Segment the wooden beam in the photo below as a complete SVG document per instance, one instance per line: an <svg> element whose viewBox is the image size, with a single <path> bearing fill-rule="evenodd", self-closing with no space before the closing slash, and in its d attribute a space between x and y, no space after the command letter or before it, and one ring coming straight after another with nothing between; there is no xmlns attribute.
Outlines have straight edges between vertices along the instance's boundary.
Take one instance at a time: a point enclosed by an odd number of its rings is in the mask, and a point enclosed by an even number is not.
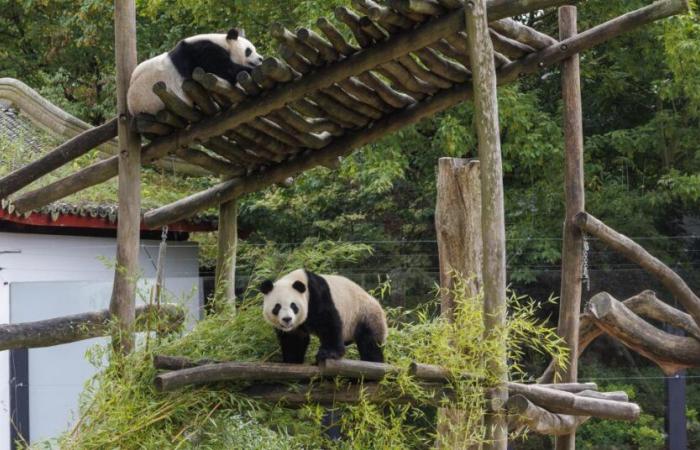
<svg viewBox="0 0 700 450"><path fill-rule="evenodd" d="M509 398L506 407L509 416L508 421L508 426L511 431L517 431L526 427L530 430L540 434L558 436L574 433L578 427L589 419L589 416L577 416L552 413L545 409L536 405L522 395L516 395Z"/></svg>
<svg viewBox="0 0 700 450"><path fill-rule="evenodd" d="M134 0L115 0L115 53L117 77L117 101L119 145L118 164L119 183L118 200L117 250L114 283L110 305L110 310L117 322L118 326L112 337L112 344L115 352L122 355L130 352L133 346L133 323L135 319L135 307L136 285L138 274L141 210L140 185L141 153L140 136L133 131L129 125L131 121L127 105L127 93L131 75L137 63L135 4Z"/></svg>
<svg viewBox="0 0 700 450"><path fill-rule="evenodd" d="M117 118L113 118L106 123L83 132L60 145L42 157L16 170L0 179L0 198L5 198L30 184L45 175L71 161L85 154L99 145L109 141L117 135Z"/></svg>
<svg viewBox="0 0 700 450"><path fill-rule="evenodd" d="M611 248L637 264L660 281L681 303L686 310L693 318L696 324L700 326L700 299L690 288L680 276L658 259L650 254L641 246L623 234L619 233L588 213L580 212L574 219L575 224L584 231L594 236Z"/></svg>
<svg viewBox="0 0 700 450"><path fill-rule="evenodd" d="M503 408L508 398L508 392L505 386L508 376L506 337L503 333L506 323L506 290L505 225L503 195L503 181L497 95L497 78L494 60L494 51L489 34L486 4L485 0L473 0L466 4L465 11L467 36L474 96L476 133L478 138L478 151L481 167L481 221L482 247L489 250L483 254L482 267L484 298L483 312L485 329L484 339L500 339L500 344L494 344L493 353L487 364L490 374L503 383L490 390L491 412L484 417L486 449L506 450L508 433L507 418Z"/></svg>
<svg viewBox="0 0 700 450"><path fill-rule="evenodd" d="M564 148L565 157L564 170L565 214L563 230L561 282L559 312L557 333L565 342L571 356L567 367L557 375L557 381L570 382L577 382L578 364L577 351L582 287L583 236L581 231L573 222L574 216L585 209L585 198L583 160L583 133L580 76L579 57L577 53L562 61L561 72L562 95L564 108L563 114ZM577 35L577 10L575 6L563 6L559 8L559 19L560 41ZM572 434L560 433L554 446L558 450L575 450L575 429L576 421L570 421Z"/></svg>
<svg viewBox="0 0 700 450"><path fill-rule="evenodd" d="M112 317L109 310L95 311L39 321L14 324L6 324L0 325L0 351L12 349L47 347L108 335L112 330ZM184 321L184 312L181 307L171 304L164 304L159 307L155 306L142 306L136 309L135 331L147 331L147 324L156 322L151 318L157 318L162 325L158 332L169 332L178 329Z"/></svg>
<svg viewBox="0 0 700 450"><path fill-rule="evenodd" d="M540 50L556 44L557 40L553 38L513 19L509 18L506 18L490 22L490 25L495 31L523 44L525 44L537 50Z"/></svg>
<svg viewBox="0 0 700 450"><path fill-rule="evenodd" d="M670 376L685 368L696 367L700 366L700 342L694 338L674 335L662 331L640 318L622 303L618 301L608 293L602 292L593 297L588 304L587 310L591 315L597 326L636 352L648 358L657 364L666 375Z"/></svg>
<svg viewBox="0 0 700 450"><path fill-rule="evenodd" d="M236 258L238 239L237 223L238 211L237 201L234 199L219 205L219 213L217 243L218 247L215 275L215 303L220 302L227 302L235 309L235 284Z"/></svg>

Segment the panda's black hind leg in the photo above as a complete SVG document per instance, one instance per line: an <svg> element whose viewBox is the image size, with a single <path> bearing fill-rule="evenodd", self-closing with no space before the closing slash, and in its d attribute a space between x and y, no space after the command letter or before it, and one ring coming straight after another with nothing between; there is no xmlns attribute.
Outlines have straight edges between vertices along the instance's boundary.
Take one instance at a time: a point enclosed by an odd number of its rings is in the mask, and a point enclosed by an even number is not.
<svg viewBox="0 0 700 450"><path fill-rule="evenodd" d="M355 341L360 355L360 359L364 361L379 362L384 362L383 351L375 334L371 328L363 323L358 326L355 335Z"/></svg>

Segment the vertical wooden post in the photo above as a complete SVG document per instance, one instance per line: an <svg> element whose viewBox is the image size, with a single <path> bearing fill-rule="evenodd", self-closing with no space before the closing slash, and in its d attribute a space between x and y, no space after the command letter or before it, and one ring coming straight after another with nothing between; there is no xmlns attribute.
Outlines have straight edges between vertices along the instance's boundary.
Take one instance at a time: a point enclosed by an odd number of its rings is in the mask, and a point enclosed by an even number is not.
<svg viewBox="0 0 700 450"><path fill-rule="evenodd" d="M119 152L119 175L117 245L117 264L110 306L110 310L118 323L118 328L112 339L114 351L125 355L133 348L133 325L135 314L135 293L138 270L140 227L140 137L130 129L130 119L127 106L127 94L130 78L137 61L136 46L135 0L115 0L114 22L115 26L115 50L117 81L117 97Z"/></svg>
<svg viewBox="0 0 700 450"><path fill-rule="evenodd" d="M460 274L469 279L469 296L477 296L482 286L482 254L480 166L478 160L471 160L445 157L438 160L437 193L435 223L439 256L440 274L440 286L444 289L451 289L453 285L452 272ZM454 306L453 297L443 294L441 302L441 312L443 316L451 319Z"/></svg>
<svg viewBox="0 0 700 450"><path fill-rule="evenodd" d="M495 410L485 418L486 440L485 448L507 450L507 422L504 407L508 394L505 384L507 380L507 357L505 336L502 335L506 322L506 288L505 231L502 168L498 113L497 86L493 47L489 36L488 21L486 14L486 0L470 0L465 3L465 15L474 91L475 117L481 173L482 219L482 232L484 253L482 267L484 287L484 308L485 338L501 337L501 342L489 363L489 370L503 383L490 392L490 406Z"/></svg>
<svg viewBox="0 0 700 450"><path fill-rule="evenodd" d="M219 210L218 239L218 248L216 269L215 276L215 303L229 301L235 309L235 278L237 243L237 217L238 211L236 199L222 203Z"/></svg>
<svg viewBox="0 0 700 450"><path fill-rule="evenodd" d="M441 314L452 322L454 318L454 299L449 291L453 288L454 275L468 278L468 295L477 296L482 286L482 266L481 203L480 168L478 160L471 160L445 157L439 159L438 167L435 224L438 247L440 271L440 287L444 290L441 300ZM465 447L465 442L460 427L464 420L463 412L453 409L443 408L439 410L437 433L437 447L451 449Z"/></svg>
<svg viewBox="0 0 700 450"><path fill-rule="evenodd" d="M577 54L562 61L562 93L564 108L565 167L564 173L565 195L565 215L562 250L561 295L558 323L558 333L566 342L570 352L570 361L566 370L558 374L562 382L575 382L577 378L579 320L582 289L583 238L580 229L572 223L574 216L585 209L583 161L583 140L579 58ZM575 6L564 6L559 8L559 20L560 40L574 36L577 32L577 10ZM575 446L575 434L556 437L556 450L573 450Z"/></svg>

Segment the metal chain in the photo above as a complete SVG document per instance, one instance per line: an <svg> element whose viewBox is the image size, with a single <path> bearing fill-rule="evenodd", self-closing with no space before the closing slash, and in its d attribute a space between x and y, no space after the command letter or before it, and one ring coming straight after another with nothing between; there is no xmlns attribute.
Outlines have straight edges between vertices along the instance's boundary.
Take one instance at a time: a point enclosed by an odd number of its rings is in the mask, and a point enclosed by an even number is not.
<svg viewBox="0 0 700 450"><path fill-rule="evenodd" d="M586 291L589 292L590 290L589 262L588 260L589 256L589 240L588 236L585 232L582 233L583 239L583 244L582 267L582 281L586 286Z"/></svg>

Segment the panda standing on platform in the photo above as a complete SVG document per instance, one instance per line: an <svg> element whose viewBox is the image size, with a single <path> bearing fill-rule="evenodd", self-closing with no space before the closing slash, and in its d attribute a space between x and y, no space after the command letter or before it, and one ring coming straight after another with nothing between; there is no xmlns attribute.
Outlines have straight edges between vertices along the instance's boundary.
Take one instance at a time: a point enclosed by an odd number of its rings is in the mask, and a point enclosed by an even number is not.
<svg viewBox="0 0 700 450"><path fill-rule="evenodd" d="M298 269L273 282L269 280L262 283L260 289L264 295L263 314L265 319L275 327L281 347L284 363L303 363L310 339L310 334L318 335L320 342L320 348L316 356L316 362L342 358L345 352L345 346L353 342L357 344L361 359L365 361L383 362L382 346L387 337L387 326L385 314L379 302L355 283L345 277L333 275L318 275L303 269Z"/></svg>
<svg viewBox="0 0 700 450"><path fill-rule="evenodd" d="M224 79L235 85L238 73L242 71L250 71L262 62L262 58L257 52L252 43L245 38L243 31L233 28L227 33L202 34L189 37L179 42L174 49L142 62L135 69L131 77L127 98L129 112L134 116L139 113L155 114L165 106L152 90L154 84L161 81L165 83L166 87L191 107L192 103L182 90L181 86L183 81L192 77L194 69L199 67Z"/></svg>

